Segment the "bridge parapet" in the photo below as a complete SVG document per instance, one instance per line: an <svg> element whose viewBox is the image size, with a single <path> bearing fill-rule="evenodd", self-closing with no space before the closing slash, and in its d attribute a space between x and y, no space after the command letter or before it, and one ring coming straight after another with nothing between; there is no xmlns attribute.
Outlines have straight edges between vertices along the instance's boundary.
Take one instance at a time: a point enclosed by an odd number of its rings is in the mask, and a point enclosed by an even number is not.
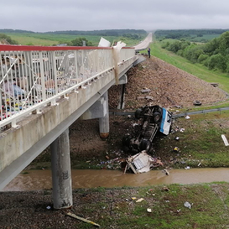
<svg viewBox="0 0 229 229"><path fill-rule="evenodd" d="M136 58L134 48L122 48L117 58L114 58L114 53L112 48L91 47L53 47L31 46L18 46L0 45L0 52L1 56L0 63L0 128L4 129L9 124L13 127L17 127L17 122L33 112L38 112L48 105L55 105L59 99L66 96L73 91L77 92L78 88L83 88L99 78L108 75L117 65L121 73L123 64L129 62L133 63L133 59ZM118 63L114 63L116 59Z"/></svg>

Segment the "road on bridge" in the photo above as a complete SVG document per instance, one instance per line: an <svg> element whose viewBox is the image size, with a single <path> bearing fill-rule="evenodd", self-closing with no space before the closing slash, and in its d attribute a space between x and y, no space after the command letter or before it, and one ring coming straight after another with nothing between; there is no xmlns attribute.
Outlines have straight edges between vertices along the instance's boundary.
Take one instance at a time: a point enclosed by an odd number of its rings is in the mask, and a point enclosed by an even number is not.
<svg viewBox="0 0 229 229"><path fill-rule="evenodd" d="M148 35L142 42L135 46L134 47L136 51L140 51L148 48L150 44L152 41L152 33L149 33Z"/></svg>

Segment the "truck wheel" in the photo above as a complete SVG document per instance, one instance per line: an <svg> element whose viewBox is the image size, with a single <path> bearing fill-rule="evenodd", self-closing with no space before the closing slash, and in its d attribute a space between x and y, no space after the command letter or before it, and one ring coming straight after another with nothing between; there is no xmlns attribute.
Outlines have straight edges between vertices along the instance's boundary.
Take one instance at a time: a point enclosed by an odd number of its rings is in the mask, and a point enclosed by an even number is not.
<svg viewBox="0 0 229 229"><path fill-rule="evenodd" d="M142 140L140 144L140 148L141 152L143 150L149 151L151 147L151 142L150 141L146 139L142 139Z"/></svg>
<svg viewBox="0 0 229 229"><path fill-rule="evenodd" d="M136 119L140 119L141 117L142 109L137 109L135 112L135 117Z"/></svg>
<svg viewBox="0 0 229 229"><path fill-rule="evenodd" d="M153 115L153 119L155 123L158 123L160 121L161 117L161 113L159 112L155 112Z"/></svg>

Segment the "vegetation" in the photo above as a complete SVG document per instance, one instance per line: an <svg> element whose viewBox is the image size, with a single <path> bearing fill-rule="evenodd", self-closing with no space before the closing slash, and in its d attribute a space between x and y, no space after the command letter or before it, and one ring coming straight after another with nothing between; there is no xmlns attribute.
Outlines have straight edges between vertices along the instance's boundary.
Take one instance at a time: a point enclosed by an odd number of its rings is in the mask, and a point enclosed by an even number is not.
<svg viewBox="0 0 229 229"><path fill-rule="evenodd" d="M183 39L179 40L168 40L166 39L162 41L161 46L161 47L166 49L189 60L192 63L199 63L205 66L210 70L220 70L221 72L225 72L229 73L229 31L228 31L226 32L225 32L217 38L215 38L205 44L202 44L192 43Z"/></svg>
<svg viewBox="0 0 229 229"><path fill-rule="evenodd" d="M18 44L15 40L11 39L11 37L7 35L3 34L0 34L0 43L1 41L11 44Z"/></svg>
<svg viewBox="0 0 229 229"><path fill-rule="evenodd" d="M39 45L48 46L60 44L71 44L71 42L77 39L84 39L88 41L88 45L97 46L101 37L103 37L108 40L112 43L120 40L124 42L129 46L136 45L141 40L147 36L146 31L142 30L130 30L126 29L120 30L106 30L84 31L60 31L41 33L36 33L31 31L6 29L4 30L0 30L0 32L10 37L22 45ZM78 43L78 41L75 42Z"/></svg>
<svg viewBox="0 0 229 229"><path fill-rule="evenodd" d="M196 30L193 29L189 30L159 30L155 32L155 35L158 40L169 39L183 39L188 41L197 42L206 42L213 39L214 38L218 37L223 33L227 31L228 30L222 29L211 29L205 30L207 29L201 30Z"/></svg>

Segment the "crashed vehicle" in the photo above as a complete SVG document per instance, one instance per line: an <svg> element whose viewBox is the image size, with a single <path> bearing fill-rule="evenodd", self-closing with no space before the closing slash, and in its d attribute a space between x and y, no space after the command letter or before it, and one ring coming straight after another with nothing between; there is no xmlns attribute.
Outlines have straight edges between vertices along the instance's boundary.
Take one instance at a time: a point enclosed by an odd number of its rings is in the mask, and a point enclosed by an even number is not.
<svg viewBox="0 0 229 229"><path fill-rule="evenodd" d="M153 106L147 106L137 109L135 113L135 117L138 121L138 123L134 124L134 128L132 132L132 133L126 135L123 139L123 143L125 151L132 152L130 153L135 154L145 150L147 153L150 152L155 135L159 132L165 135L167 135L171 132L172 113L161 107L157 105Z"/></svg>

